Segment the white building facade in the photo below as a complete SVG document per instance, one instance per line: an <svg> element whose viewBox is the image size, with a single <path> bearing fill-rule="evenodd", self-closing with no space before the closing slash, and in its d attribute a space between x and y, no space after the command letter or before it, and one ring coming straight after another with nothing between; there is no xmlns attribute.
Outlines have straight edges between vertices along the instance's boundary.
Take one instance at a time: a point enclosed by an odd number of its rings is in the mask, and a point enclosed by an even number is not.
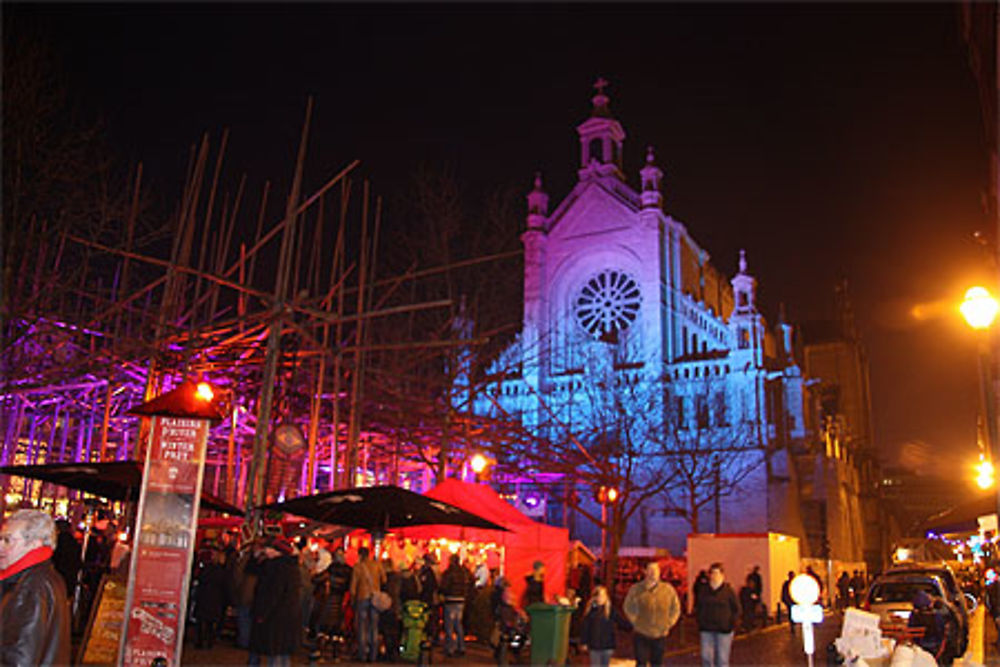
<svg viewBox="0 0 1000 667"><path fill-rule="evenodd" d="M692 464L741 471L732 491L703 505L697 519L698 532L802 532L790 449L805 440L803 377L792 355L791 327L782 323L772 333L757 306L757 284L743 252L731 262L737 270L729 280L709 262L709 253L696 242L686 225L664 211L664 174L649 147L636 190L621 169L626 132L611 113L603 81L598 82L591 116L578 126L580 159L576 186L552 209L539 175L528 197L527 227L522 236L525 256L523 331L493 366L490 383L474 404L477 414L515 415L528 429L582 428L593 408L594 386L620 395L626 386L633 396L637 386L655 398L642 409L642 421L658 420L674 447L690 439L716 443L693 456ZM663 493L648 498L628 522L623 546L664 546L679 554L693 522L676 508L688 505L684 489L671 481ZM570 512L559 518L577 537L596 547L600 528ZM649 444L650 470L662 471L663 447ZM700 480L721 490L726 480ZM554 491L547 498L549 505L560 502ZM578 495L586 503L591 496L585 488Z"/></svg>

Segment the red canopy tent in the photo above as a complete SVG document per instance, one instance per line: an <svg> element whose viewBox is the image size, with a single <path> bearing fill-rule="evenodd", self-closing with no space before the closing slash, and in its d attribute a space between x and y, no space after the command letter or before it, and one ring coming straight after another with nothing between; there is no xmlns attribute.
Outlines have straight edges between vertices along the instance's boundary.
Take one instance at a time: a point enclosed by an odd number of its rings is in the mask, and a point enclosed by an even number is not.
<svg viewBox="0 0 1000 667"><path fill-rule="evenodd" d="M395 531L398 536L413 539L446 539L495 544L504 548L506 577L510 581L516 600L520 600L526 585L525 578L532 570L533 562L540 559L546 566L545 587L546 598L565 593L566 565L569 549L568 529L555 527L532 520L504 500L490 486L449 479L426 492L427 496L460 507L505 527L510 532L442 525L417 526Z"/></svg>

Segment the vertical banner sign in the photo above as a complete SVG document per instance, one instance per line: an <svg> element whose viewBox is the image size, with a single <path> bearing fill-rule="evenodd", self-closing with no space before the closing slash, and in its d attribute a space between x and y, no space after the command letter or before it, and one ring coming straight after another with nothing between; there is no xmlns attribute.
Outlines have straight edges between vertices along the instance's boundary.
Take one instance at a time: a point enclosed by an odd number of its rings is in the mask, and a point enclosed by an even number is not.
<svg viewBox="0 0 1000 667"><path fill-rule="evenodd" d="M147 667L157 658L164 658L169 666L180 665L190 574L192 564L209 423L206 419L181 417L153 416L150 432L150 440L136 523L137 529L130 570L125 612L125 624L118 666Z"/></svg>

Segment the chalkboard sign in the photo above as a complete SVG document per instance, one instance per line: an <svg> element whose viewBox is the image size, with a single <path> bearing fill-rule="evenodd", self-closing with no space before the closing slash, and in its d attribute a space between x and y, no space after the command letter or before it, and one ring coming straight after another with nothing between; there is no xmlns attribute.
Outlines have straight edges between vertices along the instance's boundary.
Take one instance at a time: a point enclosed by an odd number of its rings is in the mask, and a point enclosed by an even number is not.
<svg viewBox="0 0 1000 667"><path fill-rule="evenodd" d="M127 586L126 576L120 575L104 575L101 580L97 596L94 602L79 653L78 665L117 665L120 640L124 623L124 615Z"/></svg>

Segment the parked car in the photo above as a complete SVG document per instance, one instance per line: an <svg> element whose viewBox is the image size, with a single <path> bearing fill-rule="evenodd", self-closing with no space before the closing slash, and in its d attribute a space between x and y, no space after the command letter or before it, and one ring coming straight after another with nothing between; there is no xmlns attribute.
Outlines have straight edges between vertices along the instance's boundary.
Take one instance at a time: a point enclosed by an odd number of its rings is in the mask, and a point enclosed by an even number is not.
<svg viewBox="0 0 1000 667"><path fill-rule="evenodd" d="M880 625L906 625L913 610L913 598L918 591L922 591L934 599L939 599L954 619L953 630L947 640L952 655L963 655L968 642L968 625L959 611L951 602L947 593L947 585L938 575L906 572L882 574L870 585L863 608L880 616Z"/></svg>
<svg viewBox="0 0 1000 667"><path fill-rule="evenodd" d="M945 585L945 599L953 605L960 616L960 625L962 629L961 651L959 655L964 654L968 643L968 637L969 617L975 610L978 604L976 598L963 592L952 569L946 563L924 563L916 562L901 564L894 566L887 571L887 575L899 574L912 575L933 575L942 580Z"/></svg>

